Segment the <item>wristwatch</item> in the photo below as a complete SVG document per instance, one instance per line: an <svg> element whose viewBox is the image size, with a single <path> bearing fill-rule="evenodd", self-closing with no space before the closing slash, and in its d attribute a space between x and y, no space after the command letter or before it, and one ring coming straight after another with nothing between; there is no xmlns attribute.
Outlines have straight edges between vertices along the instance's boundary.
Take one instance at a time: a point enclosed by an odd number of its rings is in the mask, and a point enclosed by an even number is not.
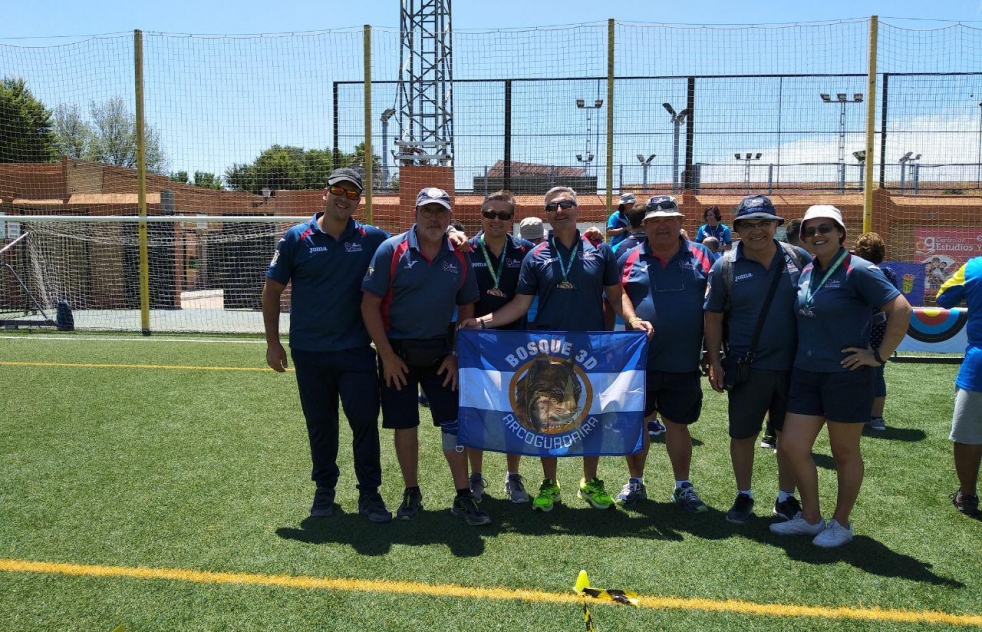
<svg viewBox="0 0 982 632"><path fill-rule="evenodd" d="M874 359L882 366L886 366L884 365L888 362L881 357L878 349L874 349L873 351Z"/></svg>

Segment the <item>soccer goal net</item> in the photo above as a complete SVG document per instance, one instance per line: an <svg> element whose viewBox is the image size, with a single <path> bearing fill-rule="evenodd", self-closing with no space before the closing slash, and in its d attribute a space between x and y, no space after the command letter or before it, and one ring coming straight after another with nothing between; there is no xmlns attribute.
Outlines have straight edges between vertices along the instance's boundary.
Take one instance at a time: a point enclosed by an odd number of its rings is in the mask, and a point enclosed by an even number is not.
<svg viewBox="0 0 982 632"><path fill-rule="evenodd" d="M59 310L70 309L75 330L140 331L142 327L141 303L145 293L149 310L149 329L153 332L262 333L261 295L266 269L282 233L307 217L231 216L102 217L86 216L0 216L0 246L7 246L0 256L0 321L5 329L54 325ZM140 281L141 251L139 234L141 222L146 224L146 258L149 282L144 288ZM283 296L281 331L288 331L289 289Z"/></svg>

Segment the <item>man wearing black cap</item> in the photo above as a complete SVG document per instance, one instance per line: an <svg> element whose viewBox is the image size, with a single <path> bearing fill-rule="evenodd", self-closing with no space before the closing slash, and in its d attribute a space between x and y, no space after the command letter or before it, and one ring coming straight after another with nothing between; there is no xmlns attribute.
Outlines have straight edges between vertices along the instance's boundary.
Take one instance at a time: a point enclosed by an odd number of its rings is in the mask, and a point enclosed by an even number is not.
<svg viewBox="0 0 982 632"><path fill-rule="evenodd" d="M768 197L759 195L744 198L737 207L733 225L740 238L735 248L722 256L712 267L705 307L705 334L711 386L720 393L724 390L725 371L721 358L721 347L725 341L731 358L742 358L746 364L756 332L757 343L749 362L745 381L729 386L728 409L731 460L736 480L737 493L735 501L725 518L731 523L744 524L753 513L754 498L751 486L756 441L766 414L780 438L787 409L791 370L796 348L797 332L794 309L800 270L812 259L803 249L776 241L777 227L784 223ZM791 520L800 510L791 469L778 451L778 494L772 513L783 520ZM763 321L759 322L773 282L777 284ZM724 317L728 317L728 338L724 340Z"/></svg>
<svg viewBox="0 0 982 632"><path fill-rule="evenodd" d="M291 282L290 346L309 438L312 462L311 478L317 486L310 515L318 519L332 515L338 476L339 399L352 432L355 471L359 491L358 512L373 522L390 522L391 515L378 492L381 481L380 452L378 427L379 397L374 350L360 314L361 282L375 251L388 236L383 230L361 224L352 217L359 205L363 183L357 170L342 168L331 172L324 195L324 210L316 213L309 222L292 227L283 235L267 271L262 298L268 365L279 373L287 369L287 356L279 337L280 299L287 284Z"/></svg>

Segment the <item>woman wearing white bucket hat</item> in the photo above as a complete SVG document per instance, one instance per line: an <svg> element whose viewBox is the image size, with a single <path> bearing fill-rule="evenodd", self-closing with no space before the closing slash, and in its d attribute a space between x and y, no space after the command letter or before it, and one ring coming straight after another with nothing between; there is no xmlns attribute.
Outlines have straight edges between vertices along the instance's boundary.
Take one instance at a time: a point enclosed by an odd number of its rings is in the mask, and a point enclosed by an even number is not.
<svg viewBox="0 0 982 632"><path fill-rule="evenodd" d="M796 304L798 341L783 437L777 446L792 468L801 497L802 511L792 520L771 525L771 531L783 535L811 535L816 546L834 548L852 541L853 531L849 517L859 493L864 472L859 440L873 404L874 368L884 365L906 334L911 310L909 303L872 263L850 254L843 246L847 232L840 211L832 205L818 205L808 208L799 230L803 244L816 259L801 272ZM818 473L811 451L822 426L826 424L837 472L838 489L835 512L827 524L821 515L818 494ZM880 309L887 315L887 330L878 349L869 348L873 310Z"/></svg>

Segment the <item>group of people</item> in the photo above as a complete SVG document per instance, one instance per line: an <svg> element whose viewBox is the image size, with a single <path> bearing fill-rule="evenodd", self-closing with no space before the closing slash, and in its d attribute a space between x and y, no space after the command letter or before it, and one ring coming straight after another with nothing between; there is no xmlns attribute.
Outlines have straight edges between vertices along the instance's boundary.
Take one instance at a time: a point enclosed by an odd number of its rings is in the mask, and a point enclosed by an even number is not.
<svg viewBox="0 0 982 632"><path fill-rule="evenodd" d="M458 382L453 343L455 328L578 331L612 330L614 316L648 336L645 419L661 418L674 480L671 500L692 513L708 512L691 479L692 440L688 429L701 415L703 366L713 389L728 392L730 448L737 493L726 520L742 525L752 515L755 500L751 484L755 444L766 416L777 435L779 474L773 514L782 520L769 527L777 534L809 534L817 546L838 547L852 539L850 515L864 477L859 437L872 415L877 374L905 335L911 306L874 264L844 249L846 229L839 211L828 204L810 207L799 227L804 249L777 241L775 232L784 221L766 196L749 196L738 205L732 227L740 239L735 245L718 208L710 207L694 242L683 233L683 214L673 197L655 196L640 204L628 193L608 225L609 244L579 232L577 192L567 187L550 188L543 199L548 235L537 217L524 219L517 237L511 234L517 204L511 192L499 191L482 202L480 233L471 239L449 229L452 212L451 196L439 188L423 188L416 198L413 227L396 237L354 219L363 187L357 171L338 168L328 178L323 211L286 232L269 267L262 298L269 366L280 372L288 366L278 328L281 296L291 283L290 346L310 442L315 491L311 517L331 515L337 482L339 401L351 428L360 513L375 523L393 519L378 491L381 481L377 413L382 412L382 428L391 429L405 488L395 516L413 521L424 505L418 477L418 387L427 397L456 491L450 511L472 526L492 521L480 505L486 486L482 452L457 445ZM644 470L649 438L645 432L643 449L626 457L629 476L618 494L611 496L597 475L599 457L585 457L576 495L594 509L610 509L647 499ZM533 494L526 489L518 455L508 455L503 488L508 499L547 513L562 499L556 458L541 458L542 482ZM827 523L820 512L817 471L810 451L823 425L827 426L839 482L835 510ZM876 310L884 326L877 345L869 344ZM716 238L720 255L697 241Z"/></svg>

